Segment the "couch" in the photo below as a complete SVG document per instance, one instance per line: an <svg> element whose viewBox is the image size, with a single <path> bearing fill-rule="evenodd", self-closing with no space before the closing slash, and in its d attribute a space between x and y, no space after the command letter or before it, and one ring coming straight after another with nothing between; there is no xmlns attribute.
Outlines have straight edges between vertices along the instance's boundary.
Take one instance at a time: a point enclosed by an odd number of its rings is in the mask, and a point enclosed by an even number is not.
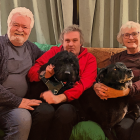
<svg viewBox="0 0 140 140"><path fill-rule="evenodd" d="M105 137L104 133L101 128L97 123L90 121L84 121L79 123L75 126L74 126L70 139L71 140L109 140ZM84 47L88 49L88 52L92 53L96 58L97 62L97 66L98 68L102 68L108 65L109 63L110 56L114 54L118 53L125 50L125 48L98 48ZM44 51L46 51L50 49L53 45L44 44L40 44L36 42L34 42L38 47ZM1 136L4 134L2 130L0 130L0 138L1 140ZM60 46L60 44L55 45L58 46Z"/></svg>

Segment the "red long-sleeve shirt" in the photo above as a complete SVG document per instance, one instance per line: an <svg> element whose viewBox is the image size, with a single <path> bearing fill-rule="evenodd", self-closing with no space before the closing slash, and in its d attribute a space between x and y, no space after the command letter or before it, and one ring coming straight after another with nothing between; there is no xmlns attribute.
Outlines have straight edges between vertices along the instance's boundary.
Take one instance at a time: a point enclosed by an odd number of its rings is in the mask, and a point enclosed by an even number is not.
<svg viewBox="0 0 140 140"><path fill-rule="evenodd" d="M97 65L96 58L90 53L88 53L86 48L81 47L81 50L79 55L78 55L80 71L79 72L80 80L75 83L73 88L66 90L64 93L69 101L71 101L75 99L78 99L83 92L83 91L92 86L93 82L95 82L97 75ZM48 62L50 58L51 58L56 54L61 51L63 51L63 47L62 45L59 47L53 47L48 51L42 55L38 60L37 58L35 65L31 67L31 69L29 71L28 76L31 82L34 81L40 81L38 71L42 65L43 65Z"/></svg>

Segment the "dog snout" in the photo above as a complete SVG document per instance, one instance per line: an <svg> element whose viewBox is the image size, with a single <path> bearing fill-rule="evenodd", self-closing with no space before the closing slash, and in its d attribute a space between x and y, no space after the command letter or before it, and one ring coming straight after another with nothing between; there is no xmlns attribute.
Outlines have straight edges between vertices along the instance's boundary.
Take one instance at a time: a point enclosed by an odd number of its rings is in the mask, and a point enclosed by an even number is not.
<svg viewBox="0 0 140 140"><path fill-rule="evenodd" d="M131 69L127 69L127 71L131 73L133 71Z"/></svg>
<svg viewBox="0 0 140 140"><path fill-rule="evenodd" d="M70 71L67 70L63 73L68 74L70 75Z"/></svg>
<svg viewBox="0 0 140 140"><path fill-rule="evenodd" d="M133 73L131 69L127 69L127 73L130 77L134 77Z"/></svg>
<svg viewBox="0 0 140 140"><path fill-rule="evenodd" d="M70 75L71 73L71 68L68 64L65 69L64 74L66 74Z"/></svg>

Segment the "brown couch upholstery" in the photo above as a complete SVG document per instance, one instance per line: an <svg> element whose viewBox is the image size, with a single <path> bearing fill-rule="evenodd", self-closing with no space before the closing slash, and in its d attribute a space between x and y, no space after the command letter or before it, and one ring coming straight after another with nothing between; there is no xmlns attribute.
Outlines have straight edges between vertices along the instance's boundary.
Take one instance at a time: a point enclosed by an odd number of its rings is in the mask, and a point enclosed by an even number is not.
<svg viewBox="0 0 140 140"><path fill-rule="evenodd" d="M88 52L92 53L96 58L97 62L97 67L100 68L106 67L109 63L109 58L110 60L111 55L118 53L125 50L127 48L100 48L86 47L88 50Z"/></svg>

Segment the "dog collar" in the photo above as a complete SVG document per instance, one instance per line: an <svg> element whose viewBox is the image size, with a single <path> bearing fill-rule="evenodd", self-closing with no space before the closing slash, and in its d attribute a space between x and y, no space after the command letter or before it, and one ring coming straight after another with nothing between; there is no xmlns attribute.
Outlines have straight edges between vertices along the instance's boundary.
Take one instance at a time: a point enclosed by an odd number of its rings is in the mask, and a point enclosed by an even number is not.
<svg viewBox="0 0 140 140"><path fill-rule="evenodd" d="M39 78L43 81L48 88L48 89L52 91L53 94L57 95L59 91L64 85L62 81L58 81L53 75L51 78L47 79L45 77L45 72L42 74L40 74Z"/></svg>

